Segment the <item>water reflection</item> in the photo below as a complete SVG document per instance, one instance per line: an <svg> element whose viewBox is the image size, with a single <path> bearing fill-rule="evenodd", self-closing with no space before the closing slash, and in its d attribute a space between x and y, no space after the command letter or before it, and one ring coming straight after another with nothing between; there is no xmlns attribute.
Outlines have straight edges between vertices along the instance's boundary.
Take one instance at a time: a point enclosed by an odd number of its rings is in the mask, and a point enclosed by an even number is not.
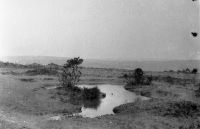
<svg viewBox="0 0 200 129"><path fill-rule="evenodd" d="M148 99L145 97L137 96L135 93L125 90L123 86L115 85L98 85L97 87L99 88L101 92L106 93L106 97L104 98L103 98L97 102L98 101L92 101L88 103L84 103L82 108L81 111L82 111L79 115L83 116L84 117L88 117L92 118L103 115L108 114L114 114L113 112L113 108L122 104L133 102L138 98L144 99ZM87 85L81 85L78 87L93 87L95 86Z"/></svg>
<svg viewBox="0 0 200 129"><path fill-rule="evenodd" d="M99 97L98 99L92 100L83 100L82 104L83 102L83 107L85 108L89 108L98 109L99 106L101 102L101 100Z"/></svg>
<svg viewBox="0 0 200 129"><path fill-rule="evenodd" d="M101 99L100 98L92 100L89 100L81 98L78 100L76 100L78 99L72 96L70 98L70 103L74 104L75 105L82 105L82 107L86 108L90 108L97 109L101 103Z"/></svg>
<svg viewBox="0 0 200 129"><path fill-rule="evenodd" d="M64 102L70 102L75 105L82 105L81 111L82 112L77 115L81 115L83 117L88 117L92 118L103 115L110 114L114 114L113 109L113 108L122 104L133 102L139 98L139 99L144 100L148 99L147 97L137 96L135 93L125 90L123 86L117 85L113 85L108 84L104 85L79 85L78 87L82 88L86 87L89 88L98 87L102 93L104 93L107 95L103 98L104 97L98 97L98 99L89 100L84 98L82 94L82 90L78 88L74 91L76 92L66 92L62 90L57 90L60 92L58 92L60 100ZM71 97L66 97L66 96L70 96Z"/></svg>
<svg viewBox="0 0 200 129"><path fill-rule="evenodd" d="M101 102L101 96L100 91L98 88L99 92L95 93L97 92L93 93L93 90L91 90L95 88L91 87L89 88L81 88L83 89L81 94L81 91L79 94L75 93L75 94L72 92L69 99L70 99L70 102L75 105L82 105L82 107L86 108L90 108L97 109L99 106ZM88 91L90 92L92 93L88 93ZM86 92L87 90L87 94ZM94 97L95 96L97 97ZM91 97L93 98L90 98Z"/></svg>

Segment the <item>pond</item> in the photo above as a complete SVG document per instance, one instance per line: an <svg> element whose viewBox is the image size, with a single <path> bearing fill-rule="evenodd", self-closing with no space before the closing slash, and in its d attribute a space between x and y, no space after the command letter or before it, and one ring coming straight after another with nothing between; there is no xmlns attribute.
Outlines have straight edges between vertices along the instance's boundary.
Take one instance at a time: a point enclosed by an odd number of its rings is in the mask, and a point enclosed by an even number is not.
<svg viewBox="0 0 200 129"><path fill-rule="evenodd" d="M102 92L106 94L106 97L102 98L99 100L94 100L96 101L91 103L93 104L88 103L83 105L81 111L82 112L78 114L82 116L83 117L88 117L92 118L103 115L110 114L114 114L113 109L113 108L122 104L133 102L137 99L140 98L141 100L145 100L149 98L145 97L139 96L132 92L125 90L123 86L117 85L113 85L105 84L103 85L80 85L78 86L82 88L84 87L91 88L97 86L100 90Z"/></svg>

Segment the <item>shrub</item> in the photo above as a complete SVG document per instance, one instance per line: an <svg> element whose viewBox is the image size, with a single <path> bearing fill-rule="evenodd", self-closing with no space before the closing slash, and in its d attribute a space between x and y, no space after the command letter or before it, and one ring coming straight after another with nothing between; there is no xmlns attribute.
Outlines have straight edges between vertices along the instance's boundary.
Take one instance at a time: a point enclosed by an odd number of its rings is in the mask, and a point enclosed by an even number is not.
<svg viewBox="0 0 200 129"><path fill-rule="evenodd" d="M193 74L197 74L198 70L197 68L194 68L192 71Z"/></svg>
<svg viewBox="0 0 200 129"><path fill-rule="evenodd" d="M100 93L101 93L99 89L96 87L92 88L85 88L83 89L83 93L82 94L84 99L89 100L99 99L100 97Z"/></svg>
<svg viewBox="0 0 200 129"><path fill-rule="evenodd" d="M127 84L125 85L131 85L129 86L134 85L141 85L139 84L144 85L150 85L153 79L153 77L151 76L146 76L145 78L143 70L140 68L138 68L134 70L134 72L128 74L124 74L123 77L126 81Z"/></svg>
<svg viewBox="0 0 200 129"><path fill-rule="evenodd" d="M66 88L70 88L75 86L79 81L81 74L81 73L79 65L82 64L83 61L84 60L78 57L76 58L75 58L67 60L68 61L64 64L61 75L60 76L59 80L61 84L61 86L62 86Z"/></svg>
<svg viewBox="0 0 200 129"><path fill-rule="evenodd" d="M143 74L144 74L142 69L140 68L136 68L138 69L135 69L134 73L135 83L138 84L142 84L143 82L144 77Z"/></svg>

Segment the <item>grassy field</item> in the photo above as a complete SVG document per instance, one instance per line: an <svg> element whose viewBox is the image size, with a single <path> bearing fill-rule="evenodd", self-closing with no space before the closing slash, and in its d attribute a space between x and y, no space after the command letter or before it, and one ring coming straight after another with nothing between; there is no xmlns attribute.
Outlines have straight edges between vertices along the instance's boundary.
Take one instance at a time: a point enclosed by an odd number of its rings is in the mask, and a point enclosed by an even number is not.
<svg viewBox="0 0 200 129"><path fill-rule="evenodd" d="M114 108L115 115L107 115L94 118L84 118L77 116L72 116L72 114L80 112L81 107L81 103L73 104L74 101L70 99L70 93L61 98L62 93L57 91L54 87L59 87L58 74L43 74L45 73L37 74L29 74L32 69L28 68L1 68L0 75L0 128L3 129L11 128L16 129L88 129L103 129L107 128L124 129L172 129L170 128L179 129L200 129L200 97L196 97L195 94L199 86L199 74L190 74L170 72L145 72L146 75L153 75L153 81L151 85L145 86L137 86L137 88L126 86L126 89L144 96L150 97L152 99L143 101L139 100L134 103L130 103ZM117 69L86 68L81 68L82 76L79 84L112 84L125 85L124 79L122 77L125 73L129 73L129 70ZM65 114L66 117L60 120L56 120L56 116L60 114Z"/></svg>

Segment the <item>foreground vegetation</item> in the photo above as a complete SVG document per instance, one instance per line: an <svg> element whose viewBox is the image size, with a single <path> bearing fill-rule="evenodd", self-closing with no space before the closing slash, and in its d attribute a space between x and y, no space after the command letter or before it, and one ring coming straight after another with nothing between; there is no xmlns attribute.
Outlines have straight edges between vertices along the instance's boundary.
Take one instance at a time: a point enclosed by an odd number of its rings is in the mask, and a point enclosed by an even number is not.
<svg viewBox="0 0 200 129"><path fill-rule="evenodd" d="M138 99L133 103L124 104L114 108L115 115L106 115L91 119L89 118L83 118L76 116L71 116L71 114L80 112L83 104L85 107L96 108L100 103L99 99L93 99L97 97L93 92L100 92L95 88L88 90L87 88L83 89L75 87L62 87L57 77L62 71L62 67L41 67L38 64L37 67L27 68L2 68L0 78L0 110L5 111L0 113L0 128L10 128L49 129L62 128L60 129L77 128L94 128L139 129L199 129L200 127L200 97L198 96L200 92L199 74L168 72L147 72L142 70L144 74L139 74L139 78L143 78L139 81L135 81L134 76L135 78L134 71L130 70L107 69L87 68L79 67L81 73L80 80L74 85L85 84L115 84L124 85L127 90L132 91L140 95L148 97L152 99L142 101ZM50 116L56 116L61 114L65 116L60 120L50 119ZM127 85L126 75L134 75L129 77L135 83L128 83L133 85ZM147 77L152 77L151 83L146 84ZM52 74L48 71L54 71L55 70L57 72ZM94 102L88 101L90 99L95 100ZM11 123L10 120L15 121L15 123ZM31 70L32 74L28 74ZM57 88L50 88L54 86Z"/></svg>

